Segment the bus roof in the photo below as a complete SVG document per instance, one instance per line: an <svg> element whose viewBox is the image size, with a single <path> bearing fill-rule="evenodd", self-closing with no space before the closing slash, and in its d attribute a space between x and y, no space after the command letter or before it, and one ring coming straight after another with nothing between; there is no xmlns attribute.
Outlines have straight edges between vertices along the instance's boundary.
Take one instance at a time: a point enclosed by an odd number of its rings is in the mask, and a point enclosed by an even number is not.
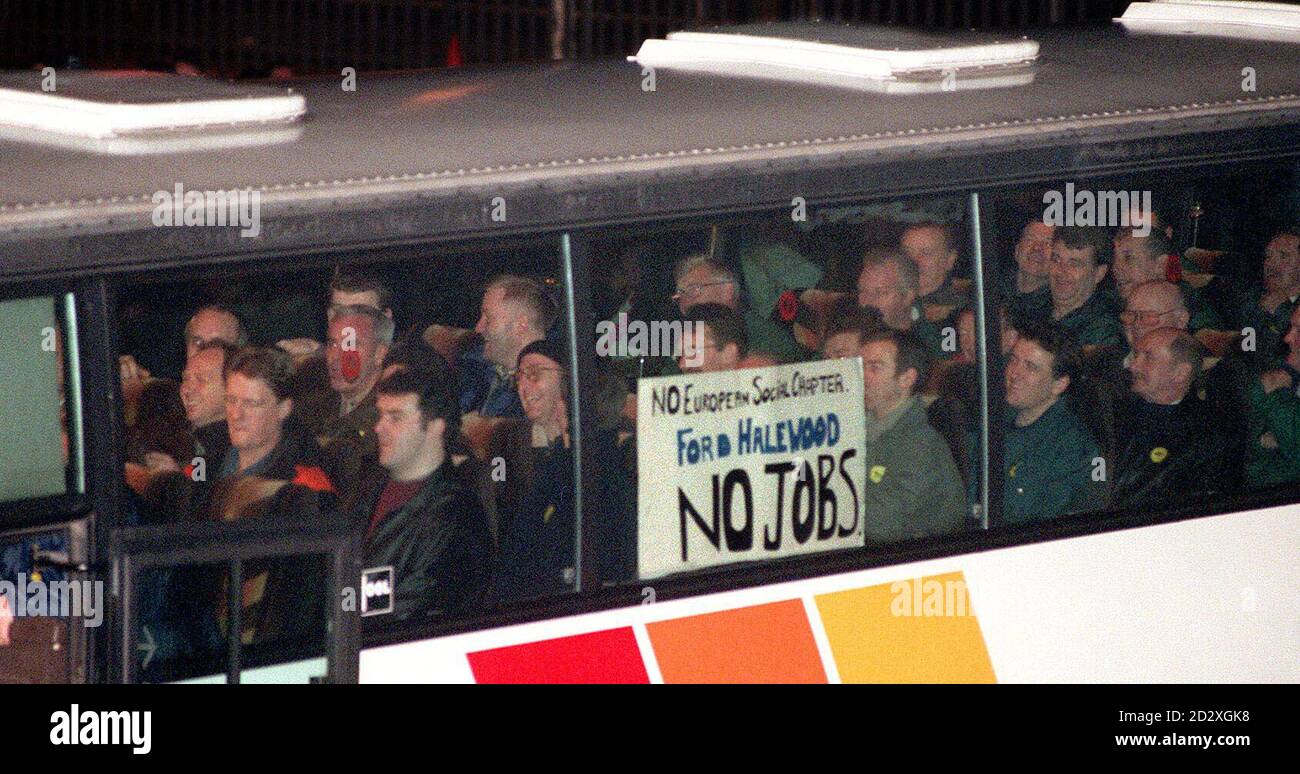
<svg viewBox="0 0 1300 774"><path fill-rule="evenodd" d="M413 205L409 216L372 220L366 233L349 226L352 241L376 241L503 230L488 214L491 196L501 195L517 205L506 230L559 228L602 221L788 204L792 193L812 199L857 191L921 192L973 182L1114 168L1147 160L1267 152L1267 136L1235 150L1222 143L1222 132L1272 131L1277 155L1294 151L1300 119L1300 43L1197 35L1137 33L1110 24L1026 31L1041 47L1028 84L980 88L941 88L930 93L899 94L661 70L654 73L653 91L637 63L615 61L358 76L355 91L342 90L339 78L294 81L292 87L306 98L308 115L301 123L241 132L48 144L0 134L0 250L10 253L0 272L19 273L66 259L68 238L77 240L73 269L100 261L125 262L131 239L97 249L87 243L89 236L149 230L153 194L182 184L186 190L259 189L263 220L306 218L298 228L268 229L263 240L215 240L190 248L180 235L132 253L142 265L154 257L309 247L324 214L355 207L376 209L388 198ZM701 182L755 171L781 185L743 186L731 196L701 187ZM864 170L905 163L922 176L921 160L932 160L930 180L899 181L897 167L874 183ZM833 166L850 178L818 178L807 170ZM435 198L443 205L441 214L416 215ZM320 233L319 245L340 244L340 234ZM1137 142L1107 157L1107 143ZM1058 150L1026 156L1026 148ZM978 160L963 169L956 158ZM998 163L1023 165L1013 173ZM1200 144L1178 144L1197 135Z"/></svg>

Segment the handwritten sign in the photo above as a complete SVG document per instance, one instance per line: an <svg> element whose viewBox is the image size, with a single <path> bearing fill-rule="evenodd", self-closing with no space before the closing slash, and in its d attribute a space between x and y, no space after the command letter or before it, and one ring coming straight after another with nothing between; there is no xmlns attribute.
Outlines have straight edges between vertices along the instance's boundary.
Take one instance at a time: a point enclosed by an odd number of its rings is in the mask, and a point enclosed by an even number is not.
<svg viewBox="0 0 1300 774"><path fill-rule="evenodd" d="M861 546L864 540L862 510L864 414L861 360L854 358L715 373L641 379L638 383L638 575L644 579L713 566Z"/></svg>

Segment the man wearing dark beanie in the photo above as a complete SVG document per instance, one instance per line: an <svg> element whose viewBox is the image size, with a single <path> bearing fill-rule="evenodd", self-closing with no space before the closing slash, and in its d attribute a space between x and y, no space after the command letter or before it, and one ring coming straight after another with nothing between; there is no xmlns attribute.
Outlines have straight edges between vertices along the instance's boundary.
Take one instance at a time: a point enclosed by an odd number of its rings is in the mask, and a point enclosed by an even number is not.
<svg viewBox="0 0 1300 774"><path fill-rule="evenodd" d="M531 455L522 456L515 464L507 462L506 485L521 491L510 528L503 537L488 596L490 602L500 603L568 592L575 587L575 499L574 452L571 441L568 357L563 347L553 340L536 340L521 349L515 374L516 387L529 424ZM616 580L630 575L634 554L635 536L628 528L627 509L620 504L633 488L613 465L598 474L602 492L584 508L585 517L596 519L600 535L602 579ZM583 442L595 446L597 460L618 459L613 434L600 430Z"/></svg>

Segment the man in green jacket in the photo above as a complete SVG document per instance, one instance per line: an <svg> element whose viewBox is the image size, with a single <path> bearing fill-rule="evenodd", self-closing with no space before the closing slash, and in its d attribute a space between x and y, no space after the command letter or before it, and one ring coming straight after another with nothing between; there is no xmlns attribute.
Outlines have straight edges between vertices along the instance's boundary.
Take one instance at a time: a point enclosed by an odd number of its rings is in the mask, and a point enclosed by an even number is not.
<svg viewBox="0 0 1300 774"><path fill-rule="evenodd" d="M857 284L859 308L875 308L887 326L894 330L910 333L921 340L931 358L941 358L955 354L955 349L951 352L943 352L941 334L937 326L926 320L917 303L919 295L919 271L915 262L898 252L885 250L871 250L866 254Z"/></svg>
<svg viewBox="0 0 1300 774"><path fill-rule="evenodd" d="M1052 302L1052 317L1084 347L1120 345L1122 331L1118 316L1119 306L1112 292L1101 285L1110 265L1111 240L1107 230L1099 227L1075 227L1057 228L1049 271L1049 285Z"/></svg>
<svg viewBox="0 0 1300 774"><path fill-rule="evenodd" d="M1263 372L1248 390L1251 425L1250 440L1245 480L1250 487L1262 487L1292 482L1300 478L1300 352L1300 306L1291 311L1289 328L1283 340L1290 350L1280 368Z"/></svg>
<svg viewBox="0 0 1300 774"><path fill-rule="evenodd" d="M1097 443L1063 398L1081 371L1081 352L1072 337L1057 324L1031 324L1023 327L1007 359L1005 376L1008 410L1004 452L1005 479L1004 494L1004 521L1009 524L1051 519L1067 513L1090 510L1101 505L1106 468Z"/></svg>
<svg viewBox="0 0 1300 774"><path fill-rule="evenodd" d="M959 531L964 527L968 506L963 491L962 481L947 444L928 423L924 407L914 394L927 375L929 357L922 342L911 334L890 330L881 331L864 324L855 334L863 362L866 417L866 440L864 460L867 477L863 492L866 544L879 544ZM848 332L842 332L830 341L841 341Z"/></svg>

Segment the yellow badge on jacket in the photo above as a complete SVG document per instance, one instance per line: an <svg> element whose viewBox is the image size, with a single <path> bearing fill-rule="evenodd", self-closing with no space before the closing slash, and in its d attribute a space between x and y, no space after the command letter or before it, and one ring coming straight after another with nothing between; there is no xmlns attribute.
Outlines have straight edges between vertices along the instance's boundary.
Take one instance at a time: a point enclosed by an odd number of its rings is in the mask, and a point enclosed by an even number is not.
<svg viewBox="0 0 1300 774"><path fill-rule="evenodd" d="M872 467L869 473L869 478L873 483L878 484L883 480L886 472L886 466L877 465Z"/></svg>
<svg viewBox="0 0 1300 774"><path fill-rule="evenodd" d="M554 514L557 508L553 505L548 505L544 512L543 516L543 520L544 524L547 524Z"/></svg>
<svg viewBox="0 0 1300 774"><path fill-rule="evenodd" d="M1164 447L1154 447L1150 453L1150 458L1153 463L1161 463L1168 457L1168 450Z"/></svg>

